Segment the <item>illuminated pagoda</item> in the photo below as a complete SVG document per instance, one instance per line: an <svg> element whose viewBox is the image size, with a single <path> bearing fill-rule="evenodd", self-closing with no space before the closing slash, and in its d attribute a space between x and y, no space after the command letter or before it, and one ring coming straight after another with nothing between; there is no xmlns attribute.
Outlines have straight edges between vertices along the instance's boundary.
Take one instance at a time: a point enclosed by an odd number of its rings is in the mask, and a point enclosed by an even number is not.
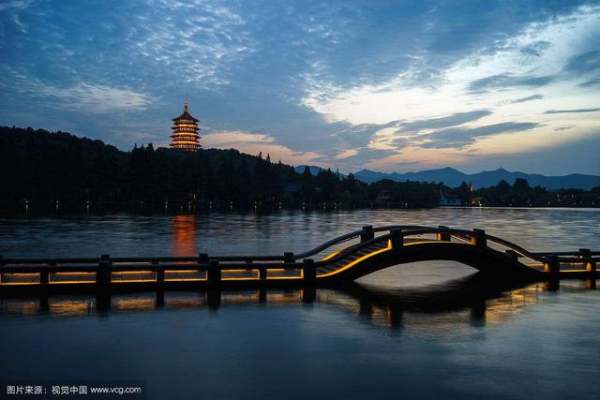
<svg viewBox="0 0 600 400"><path fill-rule="evenodd" d="M184 109L182 114L175 118L173 120L170 148L188 151L196 151L201 147L199 143L200 135L199 137L198 119L195 118L189 113L187 101L184 105Z"/></svg>

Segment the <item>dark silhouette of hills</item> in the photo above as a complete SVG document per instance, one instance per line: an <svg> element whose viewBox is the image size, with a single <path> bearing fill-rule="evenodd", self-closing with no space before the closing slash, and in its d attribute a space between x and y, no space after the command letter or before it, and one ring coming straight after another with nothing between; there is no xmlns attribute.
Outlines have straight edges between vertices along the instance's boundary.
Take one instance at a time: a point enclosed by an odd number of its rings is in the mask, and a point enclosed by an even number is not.
<svg viewBox="0 0 600 400"><path fill-rule="evenodd" d="M373 171L364 169L355 173L356 178L366 183L370 183L385 179L389 179L398 182L406 181L437 182L451 187L455 187L461 184L461 182L471 182L475 188L481 188L494 186L503 181L513 184L519 178L527 180L531 186L540 186L552 190L568 188L589 190L594 187L600 186L600 176L577 174L572 174L561 176L546 176L538 174L530 174L516 171L512 172L501 168L493 171L484 171L473 174L467 174L453 168L448 167L446 168L436 169L405 173L386 173Z"/></svg>
<svg viewBox="0 0 600 400"><path fill-rule="evenodd" d="M550 190L567 189L567 188L589 190L600 185L600 176L581 174L572 174L561 176L547 176L539 174L532 174L516 171L512 172L501 168L490 171L484 171L472 174L467 174L450 167L404 173L386 173L364 169L354 173L355 178L366 183L372 183L386 179L398 182L409 181L441 183L450 187L457 187L463 182L471 182L475 188L484 188L494 186L503 181L513 184L518 178L527 180L531 186L539 186ZM309 166L301 165L294 168L299 173L308 166L312 175L316 175L323 169L317 166Z"/></svg>

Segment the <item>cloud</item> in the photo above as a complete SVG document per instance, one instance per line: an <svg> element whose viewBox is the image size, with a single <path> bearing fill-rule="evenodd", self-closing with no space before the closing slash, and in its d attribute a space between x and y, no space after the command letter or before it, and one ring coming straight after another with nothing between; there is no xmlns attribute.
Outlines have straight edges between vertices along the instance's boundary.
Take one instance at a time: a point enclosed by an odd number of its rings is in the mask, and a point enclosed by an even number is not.
<svg viewBox="0 0 600 400"><path fill-rule="evenodd" d="M519 144L520 148L538 146L535 141L544 134L543 130L552 131L556 126L556 122L543 117L544 110L553 107L558 110L577 107L588 103L593 94L576 88L587 77L564 73L567 64L579 62L594 62L593 37L600 37L600 6L583 6L564 14L527 24L510 36L503 36L489 42L447 65L445 69L439 69L425 76L416 72L433 56L425 53L414 56L413 62L398 68L397 73L386 80L374 83L357 81L351 86L339 84L320 71L327 69L320 62L314 73L305 77L306 91L302 104L320 114L327 123L344 123L362 128L360 135L345 134L353 147L365 145L353 139L370 137L365 148L373 150L398 151L416 146L429 147L432 151L445 148L460 149L475 142L476 138L537 128L532 140ZM511 151L517 139L513 134L499 139L479 141L473 151L485 154L487 145L500 152ZM487 125L480 128L443 129L461 125L485 118ZM581 129L572 129L564 140L575 139L581 135ZM529 120L525 123L511 122L518 118ZM536 88L538 93L532 94L531 88ZM513 100L506 100L506 94L510 95Z"/></svg>
<svg viewBox="0 0 600 400"><path fill-rule="evenodd" d="M600 85L600 77L592 79L583 82L578 85L579 87L586 88L592 88L592 87Z"/></svg>
<svg viewBox="0 0 600 400"><path fill-rule="evenodd" d="M231 132L212 132L203 136L202 141L204 147L211 147L223 149L235 148L242 152L255 155L262 153L265 158L268 153L272 161L280 161L294 165L314 163L320 159L322 155L316 152L296 152L285 146L276 143L273 137L265 134L261 134L236 131Z"/></svg>
<svg viewBox="0 0 600 400"><path fill-rule="evenodd" d="M598 50L591 51L578 54L570 58L564 69L565 73L569 74L575 78L584 78L586 79L577 86L584 88L591 88L600 84L600 51Z"/></svg>
<svg viewBox="0 0 600 400"><path fill-rule="evenodd" d="M397 132L399 131L395 128L384 128L377 131L371 138L367 146L368 149L373 150L394 150L398 148L398 137Z"/></svg>
<svg viewBox="0 0 600 400"><path fill-rule="evenodd" d="M415 57L413 65L400 69L394 77L378 84L357 84L350 88L323 80L326 76L318 73L306 79L306 92L303 104L324 115L327 121L346 121L354 124L369 123L385 123L392 120L405 119L411 120L429 118L436 114L451 114L468 111L475 103L492 110L499 101L491 89L505 89L523 97L531 95L528 91L533 87L548 88L548 94L555 94L563 78L560 74L566 59L575 54L581 54L584 45L592 43L586 38L600 34L600 7L581 7L572 13L542 22L531 23L514 36L489 42L488 47L479 48L435 74L436 79L414 81L415 72L422 68L423 56ZM537 49L538 55L534 56L521 49ZM558 100L561 96L545 96L549 99Z"/></svg>
<svg viewBox="0 0 600 400"><path fill-rule="evenodd" d="M340 151L334 157L339 160L345 159L356 156L359 152L359 150L357 149L348 149Z"/></svg>
<svg viewBox="0 0 600 400"><path fill-rule="evenodd" d="M429 134L420 136L424 140L420 146L426 148L461 148L474 142L477 138L505 133L518 132L532 129L538 126L538 124L529 122L506 122L473 128L454 128L433 132Z"/></svg>
<svg viewBox="0 0 600 400"><path fill-rule="evenodd" d="M118 88L97 84L79 83L76 85L68 88L64 88L49 86L43 86L39 88L39 93L46 96L55 97L61 102L64 108L75 109L86 112L98 112L103 113L121 110L144 110L151 102L151 97L145 94L141 93L125 88Z"/></svg>
<svg viewBox="0 0 600 400"><path fill-rule="evenodd" d="M24 72L8 68L0 68L4 75L0 79L0 87L9 88L16 88L17 93L22 96L29 96L39 101L50 101L52 108L55 108L86 113L108 113L116 111L139 111L144 110L153 102L154 98L146 93L140 92L127 87L118 87L92 82L78 82L71 85L60 86L47 83L40 79L28 77Z"/></svg>
<svg viewBox="0 0 600 400"><path fill-rule="evenodd" d="M108 113L116 111L137 111L146 109L148 105L152 103L152 98L146 94L137 92L127 88L117 88L99 84L79 83L70 87L59 87L43 84L39 84L31 88L35 96L38 96L55 99L55 107L67 110L74 110L86 113Z"/></svg>
<svg viewBox="0 0 600 400"><path fill-rule="evenodd" d="M510 101L510 104L517 104L535 100L540 100L544 98L544 96L543 95L535 94L537 95L533 95L525 97L520 98Z"/></svg>
<svg viewBox="0 0 600 400"><path fill-rule="evenodd" d="M520 49L521 53L534 56L539 57L543 56L544 51L548 49L552 46L552 43L544 40L541 40L536 42L531 43L524 46Z"/></svg>
<svg viewBox="0 0 600 400"><path fill-rule="evenodd" d="M224 148L233 147L242 143L261 144L269 144L274 143L274 138L269 135L235 131L233 132L215 132L204 135L203 140L209 147L213 147Z"/></svg>
<svg viewBox="0 0 600 400"><path fill-rule="evenodd" d="M473 110L475 111L462 112L442 117L437 117L407 122L399 121L394 121L387 124L371 125L376 128L366 148L373 150L393 150L416 143L420 143L423 135L415 135L419 132L427 132L432 130L462 125L466 123L475 121L493 114L488 110Z"/></svg>
<svg viewBox="0 0 600 400"><path fill-rule="evenodd" d="M491 110L476 110L472 111L455 113L451 115L443 117L419 120L398 124L402 131L418 131L426 129L436 129L459 125L469 122L477 120L492 114Z"/></svg>
<svg viewBox="0 0 600 400"><path fill-rule="evenodd" d="M13 0L11 1L4 1L6 2L0 4L0 12L3 12L7 10L14 9L20 9L18 10L26 9L33 2L30 0Z"/></svg>
<svg viewBox="0 0 600 400"><path fill-rule="evenodd" d="M370 162L380 160L393 155L397 153L397 150L384 150L365 147L357 149L356 155L336 160L336 166L339 165L339 167L345 171L357 171L365 168ZM403 161L396 161L395 165L404 165ZM415 162L409 162L411 164L415 164Z"/></svg>
<svg viewBox="0 0 600 400"><path fill-rule="evenodd" d="M8 16L8 20L14 25L19 32L24 33L28 33L28 28L23 22L21 18L21 13L28 8L32 4L32 0L14 0L10 1L6 1L0 4L0 13L4 13ZM7 32L8 28L2 18L0 18L0 39L4 39ZM0 48L4 47L0 42Z"/></svg>
<svg viewBox="0 0 600 400"><path fill-rule="evenodd" d="M585 113L596 112L600 111L600 108L581 108L579 109L569 109L549 110L545 111L544 114L556 114L575 113Z"/></svg>
<svg viewBox="0 0 600 400"><path fill-rule="evenodd" d="M212 88L229 84L230 67L240 61L253 51L251 41L244 29L244 18L227 7L203 1L181 2L159 1L156 6L137 16L137 27L132 33L130 52L144 61L155 65L160 73L187 83L193 83L195 88ZM163 12L170 14L168 18L162 18Z"/></svg>
<svg viewBox="0 0 600 400"><path fill-rule="evenodd" d="M495 75L476 80L472 82L468 85L468 90L474 93L480 93L495 89L506 89L522 87L535 88L545 86L552 82L555 78L551 76L515 76L508 74L498 74L500 75Z"/></svg>
<svg viewBox="0 0 600 400"><path fill-rule="evenodd" d="M561 126L554 129L554 131L564 131L572 129L575 126L569 125L571 126Z"/></svg>
<svg viewBox="0 0 600 400"><path fill-rule="evenodd" d="M564 70L573 73L587 73L596 71L600 70L600 50L594 50L572 56L567 63L564 68Z"/></svg>

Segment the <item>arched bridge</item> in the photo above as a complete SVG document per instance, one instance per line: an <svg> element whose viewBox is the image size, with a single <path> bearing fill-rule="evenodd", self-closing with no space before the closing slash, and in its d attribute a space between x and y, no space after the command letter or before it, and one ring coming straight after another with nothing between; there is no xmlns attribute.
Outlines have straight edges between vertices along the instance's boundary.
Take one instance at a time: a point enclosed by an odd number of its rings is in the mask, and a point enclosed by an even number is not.
<svg viewBox="0 0 600 400"><path fill-rule="evenodd" d="M141 288L171 286L201 286L283 284L313 284L324 285L352 281L360 277L394 265L430 260L450 260L469 265L485 274L496 275L511 279L555 280L565 278L595 278L600 252L584 249L568 252L531 252L515 244L477 229L467 230L444 227L408 226L393 225L378 227L367 226L331 240L309 251L299 254L286 252L279 256L211 256L204 254L187 257L111 257L107 255L95 258L49 259L0 259L0 290L20 290L26 288L93 288L97 290L108 290L114 288Z"/></svg>

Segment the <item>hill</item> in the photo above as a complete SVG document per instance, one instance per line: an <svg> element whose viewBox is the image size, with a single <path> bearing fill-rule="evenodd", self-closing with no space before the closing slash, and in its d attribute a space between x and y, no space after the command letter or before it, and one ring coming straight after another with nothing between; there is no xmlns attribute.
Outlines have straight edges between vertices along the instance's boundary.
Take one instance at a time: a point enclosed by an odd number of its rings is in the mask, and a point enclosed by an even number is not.
<svg viewBox="0 0 600 400"><path fill-rule="evenodd" d="M359 171L354 174L356 178L366 183L370 183L385 179L389 179L398 182L407 181L433 182L440 183L452 187L457 187L463 182L471 182L475 188L481 188L494 186L503 181L513 184L519 178L527 180L531 186L540 186L552 190L571 188L589 190L600 185L600 176L579 174L573 174L561 176L546 176L538 174L530 174L517 171L513 172L503 169L499 169L491 171L484 171L472 174L467 174L453 168L447 167L447 168L427 170L418 172L400 173L386 173L373 171L365 169Z"/></svg>

